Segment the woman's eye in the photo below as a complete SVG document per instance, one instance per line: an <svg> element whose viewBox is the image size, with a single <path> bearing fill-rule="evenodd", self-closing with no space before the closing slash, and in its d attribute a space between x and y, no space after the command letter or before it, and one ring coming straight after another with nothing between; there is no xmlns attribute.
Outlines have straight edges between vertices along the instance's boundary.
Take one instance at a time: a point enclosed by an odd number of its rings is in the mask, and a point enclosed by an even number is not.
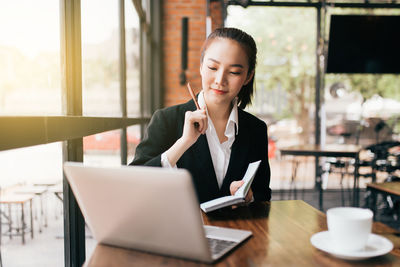
<svg viewBox="0 0 400 267"><path fill-rule="evenodd" d="M207 67L211 70L218 70L216 69L218 68L209 66Z"/></svg>
<svg viewBox="0 0 400 267"><path fill-rule="evenodd" d="M240 75L242 73L240 72L231 72L231 74L236 75Z"/></svg>

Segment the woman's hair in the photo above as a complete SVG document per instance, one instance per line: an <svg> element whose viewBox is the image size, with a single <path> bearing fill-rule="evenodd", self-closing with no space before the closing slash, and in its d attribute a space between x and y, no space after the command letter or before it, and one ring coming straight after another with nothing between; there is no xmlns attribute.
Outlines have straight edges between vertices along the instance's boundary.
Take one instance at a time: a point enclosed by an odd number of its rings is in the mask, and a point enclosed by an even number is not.
<svg viewBox="0 0 400 267"><path fill-rule="evenodd" d="M201 64L204 58L205 52L214 39L219 38L225 38L233 40L239 43L243 48L246 54L248 59L248 63L249 67L247 75L250 75L252 71L255 71L256 60L257 50L256 44L254 40L250 35L239 29L235 28L218 28L211 33L207 38L204 43L201 49ZM238 95L238 106L243 109L249 104L250 104L254 89L254 80L255 74L252 78L246 85L244 85L241 89Z"/></svg>

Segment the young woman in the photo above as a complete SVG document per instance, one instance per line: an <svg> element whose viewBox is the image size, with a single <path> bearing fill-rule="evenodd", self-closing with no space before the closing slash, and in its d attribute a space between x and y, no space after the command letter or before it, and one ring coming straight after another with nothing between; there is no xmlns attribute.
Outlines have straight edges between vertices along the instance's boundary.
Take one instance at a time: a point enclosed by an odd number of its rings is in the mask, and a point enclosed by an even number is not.
<svg viewBox="0 0 400 267"><path fill-rule="evenodd" d="M247 203L253 200L270 200L271 196L270 184L270 169L268 159L268 147L267 127L264 122L243 110L252 99L257 48L252 37L239 29L231 28L220 28L211 33L202 47L200 72L202 83L202 90L197 96L199 105L201 109L197 110L193 100L183 104L162 109L155 112L149 124L145 138L137 147L135 157L131 165L137 165L160 166L172 168L184 168L190 171L200 203L223 196L234 194L243 183L241 180L244 175L249 163L262 160L246 199Z"/></svg>

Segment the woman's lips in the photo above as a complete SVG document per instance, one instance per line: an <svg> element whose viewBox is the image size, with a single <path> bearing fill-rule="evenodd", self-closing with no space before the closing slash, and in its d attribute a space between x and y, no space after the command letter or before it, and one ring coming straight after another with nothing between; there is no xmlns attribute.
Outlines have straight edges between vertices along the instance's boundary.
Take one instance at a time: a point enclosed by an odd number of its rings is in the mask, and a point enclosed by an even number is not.
<svg viewBox="0 0 400 267"><path fill-rule="evenodd" d="M212 89L214 93L215 92L217 94L222 95L227 93L227 91L225 91L217 89Z"/></svg>

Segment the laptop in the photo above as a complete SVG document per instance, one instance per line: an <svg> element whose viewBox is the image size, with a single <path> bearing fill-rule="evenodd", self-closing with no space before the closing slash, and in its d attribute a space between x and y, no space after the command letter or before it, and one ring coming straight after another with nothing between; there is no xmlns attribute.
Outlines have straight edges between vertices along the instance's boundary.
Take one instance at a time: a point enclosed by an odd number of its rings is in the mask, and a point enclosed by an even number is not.
<svg viewBox="0 0 400 267"><path fill-rule="evenodd" d="M65 162L64 171L86 221L96 241L104 244L182 258L209 263L216 261L252 235L250 231L203 225L200 208L192 181L190 173L184 169L175 170L153 167L136 166L102 167L86 166L81 163L71 162Z"/></svg>

